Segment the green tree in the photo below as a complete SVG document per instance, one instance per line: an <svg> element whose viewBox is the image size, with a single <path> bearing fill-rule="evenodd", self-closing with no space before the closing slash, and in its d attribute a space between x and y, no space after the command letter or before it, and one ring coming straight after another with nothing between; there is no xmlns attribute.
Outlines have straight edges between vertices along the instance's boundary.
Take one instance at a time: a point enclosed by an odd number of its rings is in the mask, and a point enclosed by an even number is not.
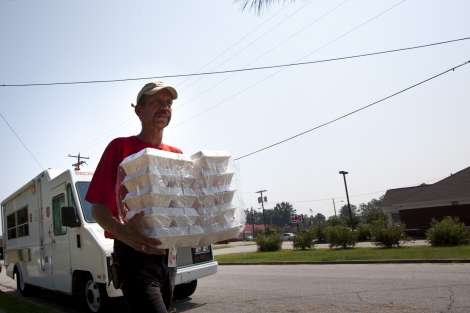
<svg viewBox="0 0 470 313"><path fill-rule="evenodd" d="M336 216L330 216L327 221L327 226L335 226L344 225L344 222L340 217Z"/></svg>
<svg viewBox="0 0 470 313"><path fill-rule="evenodd" d="M386 224L387 220L387 217L381 208L383 201L383 196L379 199L373 199L367 203L360 204L359 213L362 223L370 224L374 224L378 223L382 224Z"/></svg>
<svg viewBox="0 0 470 313"><path fill-rule="evenodd" d="M344 224L350 227L354 227L354 228L358 225L360 221L359 217L357 213L357 208L355 205L351 205L352 221L349 213L349 209L347 204L343 206L342 206L340 210L340 217Z"/></svg>
<svg viewBox="0 0 470 313"><path fill-rule="evenodd" d="M323 214L319 213L317 213L312 219L312 224L315 225L320 225L326 223L326 218Z"/></svg>
<svg viewBox="0 0 470 313"><path fill-rule="evenodd" d="M282 203L277 203L273 209L269 214L272 214L272 224L280 226L280 227L285 226L290 224L291 215L296 214L296 210L293 207L289 202L280 202ZM267 220L267 222L269 221L271 220Z"/></svg>
<svg viewBox="0 0 470 313"><path fill-rule="evenodd" d="M249 9L254 11L259 14L260 14L263 9L275 3L286 2L293 2L296 0L237 0L237 2L240 2L243 10Z"/></svg>

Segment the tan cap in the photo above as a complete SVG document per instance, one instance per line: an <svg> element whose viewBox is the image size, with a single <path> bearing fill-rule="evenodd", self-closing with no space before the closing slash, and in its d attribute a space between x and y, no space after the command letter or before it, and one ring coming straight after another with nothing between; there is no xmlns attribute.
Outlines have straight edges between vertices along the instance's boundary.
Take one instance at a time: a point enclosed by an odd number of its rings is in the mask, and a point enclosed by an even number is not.
<svg viewBox="0 0 470 313"><path fill-rule="evenodd" d="M145 95L153 95L157 93L159 91L165 89L169 91L173 97L173 99L177 99L177 92L175 88L171 86L165 84L164 82L160 81L156 81L145 84L139 92L136 99L136 105L138 104L140 99Z"/></svg>

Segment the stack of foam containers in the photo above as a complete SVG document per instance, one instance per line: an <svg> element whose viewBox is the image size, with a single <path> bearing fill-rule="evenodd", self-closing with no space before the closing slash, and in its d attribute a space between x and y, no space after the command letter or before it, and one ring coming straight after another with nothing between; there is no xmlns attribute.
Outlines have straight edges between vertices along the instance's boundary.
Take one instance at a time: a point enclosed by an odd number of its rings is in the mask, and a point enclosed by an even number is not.
<svg viewBox="0 0 470 313"><path fill-rule="evenodd" d="M234 172L230 167L231 157L227 152L217 152L201 151L189 157L184 155L148 148L126 158L119 166L124 172L122 183L126 188L128 192L122 201L121 209L125 208L124 215L128 220L138 213L143 211L142 231L148 236L160 239L163 248L176 247L195 247L237 237L243 228L243 223L239 210L234 207L234 200L235 190L231 188Z"/></svg>
<svg viewBox="0 0 470 313"><path fill-rule="evenodd" d="M144 213L141 228L144 234L150 237L159 238L162 242L161 248L180 247L185 246L190 247L198 245L203 233L199 214L194 207L198 194L192 189L195 182L193 163L189 157L181 154L177 154L160 150L147 148L126 158L120 165L125 174L122 184L126 187L128 192L122 201L126 208L125 213L127 221L140 212Z"/></svg>
<svg viewBox="0 0 470 313"><path fill-rule="evenodd" d="M231 167L231 157L229 153L220 151L201 151L191 156L194 163L194 173L196 180L196 188L198 191L198 198L196 202L196 207L201 217L204 235L201 239L200 244L205 245L216 242L237 237L242 230L243 224L237 217L237 210L234 205L234 198L236 190L232 188L232 181L235 173Z"/></svg>

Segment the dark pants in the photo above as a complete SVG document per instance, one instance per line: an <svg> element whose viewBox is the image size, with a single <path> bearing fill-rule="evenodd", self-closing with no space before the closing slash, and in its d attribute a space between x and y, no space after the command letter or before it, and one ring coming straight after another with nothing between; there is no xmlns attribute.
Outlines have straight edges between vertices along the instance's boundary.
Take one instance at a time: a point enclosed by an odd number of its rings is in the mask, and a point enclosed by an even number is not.
<svg viewBox="0 0 470 313"><path fill-rule="evenodd" d="M130 312L135 313L145 312L146 313L167 313L171 306L175 279L176 268L167 268L167 255L150 255L139 252L119 241L115 239L114 246L114 253L119 265L119 275L122 281L122 290L125 298L129 305Z"/></svg>

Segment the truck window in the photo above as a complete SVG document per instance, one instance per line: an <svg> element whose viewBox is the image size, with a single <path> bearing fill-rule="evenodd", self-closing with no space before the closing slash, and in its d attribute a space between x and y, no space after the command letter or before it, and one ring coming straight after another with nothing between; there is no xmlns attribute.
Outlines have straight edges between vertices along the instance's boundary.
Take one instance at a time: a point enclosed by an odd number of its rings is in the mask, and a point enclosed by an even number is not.
<svg viewBox="0 0 470 313"><path fill-rule="evenodd" d="M65 198L64 194L60 194L60 195L55 196L52 201L53 226L54 234L55 235L57 236L66 234L66 227L62 225L61 210L62 207L65 206Z"/></svg>
<svg viewBox="0 0 470 313"><path fill-rule="evenodd" d="M9 215L8 214L7 219L8 239L12 239L16 238L16 214L14 213Z"/></svg>
<svg viewBox="0 0 470 313"><path fill-rule="evenodd" d="M8 239L12 239L22 237L28 236L29 234L28 213L28 209L29 208L25 207L13 213L12 213L7 216L7 233Z"/></svg>
<svg viewBox="0 0 470 313"><path fill-rule="evenodd" d="M76 204L72 190L71 184L67 184L67 205L76 209L77 208Z"/></svg>
<svg viewBox="0 0 470 313"><path fill-rule="evenodd" d="M92 205L92 204L85 200L85 197L89 187L90 182L85 182L81 181L83 182L78 182L76 183L76 187L79 199L83 213L85 220L90 223L95 223L96 221L93 216L91 211Z"/></svg>

